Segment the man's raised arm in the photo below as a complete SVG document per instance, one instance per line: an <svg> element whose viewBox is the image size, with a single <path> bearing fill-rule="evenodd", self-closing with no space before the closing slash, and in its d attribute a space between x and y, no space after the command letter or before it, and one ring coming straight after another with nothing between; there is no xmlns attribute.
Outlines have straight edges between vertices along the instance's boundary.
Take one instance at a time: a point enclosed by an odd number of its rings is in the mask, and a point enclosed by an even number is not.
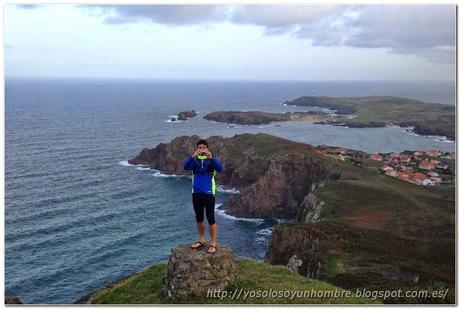
<svg viewBox="0 0 460 309"><path fill-rule="evenodd" d="M184 170L192 170L194 165L194 159L195 161L194 157L190 156L189 157L184 163Z"/></svg>

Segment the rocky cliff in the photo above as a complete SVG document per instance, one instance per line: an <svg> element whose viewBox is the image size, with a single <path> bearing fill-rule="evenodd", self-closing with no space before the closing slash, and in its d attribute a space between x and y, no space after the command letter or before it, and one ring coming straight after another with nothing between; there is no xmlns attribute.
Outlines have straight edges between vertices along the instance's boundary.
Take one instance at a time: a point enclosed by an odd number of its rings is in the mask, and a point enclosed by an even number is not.
<svg viewBox="0 0 460 309"><path fill-rule="evenodd" d="M228 138L213 136L207 139L214 156L219 157L223 163L225 168L223 172L216 175L216 180L220 184L240 189L240 194L227 199L222 207L230 214L242 217L265 218L270 219L275 218L295 219L300 206L309 192L312 185L327 178L332 168L316 154L312 146L294 142L266 134L243 134ZM146 148L134 159L129 160L129 164L138 164L151 167L168 174L189 174L189 171L183 170L183 163L196 147L196 142L201 138L195 135L178 137L167 144L160 144L151 149Z"/></svg>

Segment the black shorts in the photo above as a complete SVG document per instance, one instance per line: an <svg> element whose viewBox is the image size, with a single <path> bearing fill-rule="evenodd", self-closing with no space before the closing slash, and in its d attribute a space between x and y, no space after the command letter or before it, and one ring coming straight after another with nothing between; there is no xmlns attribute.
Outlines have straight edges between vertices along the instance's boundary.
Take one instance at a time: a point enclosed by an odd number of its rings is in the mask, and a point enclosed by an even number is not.
<svg viewBox="0 0 460 309"><path fill-rule="evenodd" d="M214 209L215 207L215 196L207 194L199 193L192 193L193 206L195 213L196 217L196 221L200 223L204 221L204 213L206 210L206 217L209 224L211 225L215 223Z"/></svg>

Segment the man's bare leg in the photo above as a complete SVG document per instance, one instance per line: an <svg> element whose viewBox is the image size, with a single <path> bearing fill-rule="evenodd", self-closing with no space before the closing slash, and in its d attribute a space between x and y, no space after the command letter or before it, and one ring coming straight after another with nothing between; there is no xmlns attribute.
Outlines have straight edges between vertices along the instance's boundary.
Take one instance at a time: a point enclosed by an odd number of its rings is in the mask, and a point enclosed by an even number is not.
<svg viewBox="0 0 460 309"><path fill-rule="evenodd" d="M199 241L203 243L205 242L205 226L204 222L197 222L197 228L199 236ZM200 246L201 245L197 244L192 246L194 248L196 248Z"/></svg>
<svg viewBox="0 0 460 309"><path fill-rule="evenodd" d="M210 229L211 241L210 245L215 246L217 245L217 223L213 223L215 224L209 225ZM215 251L215 249L211 249L207 251L211 251L210 253L216 252Z"/></svg>

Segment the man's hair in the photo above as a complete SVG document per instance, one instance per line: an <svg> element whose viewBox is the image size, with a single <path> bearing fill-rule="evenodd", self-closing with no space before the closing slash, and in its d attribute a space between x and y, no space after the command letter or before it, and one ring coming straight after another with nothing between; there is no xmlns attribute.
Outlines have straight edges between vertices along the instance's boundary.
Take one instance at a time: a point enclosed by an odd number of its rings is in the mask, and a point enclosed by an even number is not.
<svg viewBox="0 0 460 309"><path fill-rule="evenodd" d="M197 143L197 147L201 144L202 145L206 145L204 146L208 147L208 144L206 140L202 139L198 141Z"/></svg>

